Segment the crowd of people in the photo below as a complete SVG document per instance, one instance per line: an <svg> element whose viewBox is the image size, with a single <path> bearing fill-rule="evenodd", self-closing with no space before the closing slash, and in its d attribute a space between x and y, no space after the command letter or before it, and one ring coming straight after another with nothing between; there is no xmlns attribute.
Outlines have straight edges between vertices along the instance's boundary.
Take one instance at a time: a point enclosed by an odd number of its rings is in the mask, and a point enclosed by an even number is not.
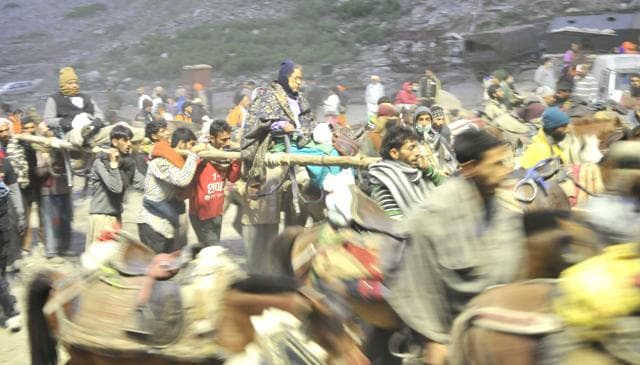
<svg viewBox="0 0 640 365"><path fill-rule="evenodd" d="M485 79L485 109L478 115L461 114L441 104L442 84L430 68L414 82L406 81L396 96L387 95L379 75L372 75L364 96L368 123L358 138L344 116L346 105L343 86L333 87L323 104L325 120L316 120L305 96L302 67L291 60L283 61L273 82L261 87L249 82L236 92L227 119L210 118L201 85L194 85L191 96L183 87L169 98L162 87L155 87L151 96L139 87L135 121L109 124L93 98L81 92L75 71L68 66L59 71L59 89L47 99L42 118L15 109L0 121L0 137L2 178L0 182L0 270L0 300L9 328L19 328L19 315L5 276L9 260L32 254L35 241L44 243L45 256L54 262L81 252L70 252L73 214L72 181L74 159L87 159L55 143L41 144L20 139L21 135L56 137L82 147L98 145L103 149L90 159L86 175L90 197L85 247L89 247L104 230L120 226L124 209L137 209L139 240L158 253L171 253L186 246L186 228L190 223L201 245L219 244L225 208L232 202L240 205L239 227L247 253L246 270L251 273L271 273L267 243L278 235L283 211L286 225L305 224L306 218L327 219L324 210L297 195L321 194L324 179L344 169L334 166L281 167L266 158L268 153L287 153L314 156L337 156L350 150L340 143L357 144L361 155L380 159L355 175L358 187L373 199L387 216L408 228L411 243L394 252L388 281L381 284L383 296L408 326L425 338L429 364L443 364L452 321L472 297L491 285L509 282L515 275L524 235L522 214L504 206L495 192L515 168L531 169L547 159L556 158L566 166L600 162L612 140L597 140L595 146L576 129L580 121L604 119L617 139L635 140L640 123L640 75L631 75L630 91L624 95L622 104L629 112L629 118L589 107L597 101L597 88L578 45L573 45L563 58L564 65L558 77L552 59L543 59L532 80L538 85L532 94L517 91L513 75L498 69ZM605 175L605 197L592 203L593 210L624 204L624 218L631 228L617 233L617 242L638 241L638 213L625 205L637 205L637 178L626 176L624 183L606 181L616 174ZM197 153L207 150L242 149L244 159L219 161L202 159ZM142 191L142 206L127 206L123 199L128 189ZM623 153L624 157L608 158L613 170L623 169L616 159L624 159L633 166L639 157ZM39 221L38 237L32 237L32 212L37 206ZM285 174L300 191L281 189ZM21 242L17 251L12 253L12 234Z"/></svg>

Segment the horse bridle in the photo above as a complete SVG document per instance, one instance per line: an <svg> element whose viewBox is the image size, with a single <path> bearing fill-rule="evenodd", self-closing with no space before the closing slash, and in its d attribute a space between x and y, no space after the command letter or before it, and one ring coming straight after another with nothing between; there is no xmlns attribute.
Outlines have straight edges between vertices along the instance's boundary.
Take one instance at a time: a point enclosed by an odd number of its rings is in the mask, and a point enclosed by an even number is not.
<svg viewBox="0 0 640 365"><path fill-rule="evenodd" d="M547 181L556 175L559 181L569 180L578 188L590 196L596 196L576 180L572 175L562 168L560 159L557 157L552 157L539 162L532 168L528 169L524 177L516 183L513 189L514 198L519 201L525 203L530 203L534 201L538 193L539 188L541 188L543 193L546 195L550 187ZM519 195L517 192L522 186L529 186L532 191L532 195L523 197Z"/></svg>
<svg viewBox="0 0 640 365"><path fill-rule="evenodd" d="M559 161L555 158L549 158L539 162L533 167L527 170L524 177L515 184L513 191L514 198L519 201L525 203L530 203L534 201L537 195L539 186L546 195L549 189L549 185L546 180L550 179L553 176L560 170ZM522 196L517 193L518 190L525 186L529 186L533 193L529 196ZM546 169L550 166L554 167L550 171ZM554 166L551 164L557 164Z"/></svg>

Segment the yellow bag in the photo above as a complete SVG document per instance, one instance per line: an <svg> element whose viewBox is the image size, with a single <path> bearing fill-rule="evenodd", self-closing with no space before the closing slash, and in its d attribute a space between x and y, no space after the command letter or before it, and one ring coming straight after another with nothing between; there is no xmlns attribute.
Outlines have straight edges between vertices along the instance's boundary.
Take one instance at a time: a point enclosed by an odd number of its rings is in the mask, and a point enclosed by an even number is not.
<svg viewBox="0 0 640 365"><path fill-rule="evenodd" d="M568 325L573 326L586 330L583 334L588 337L596 337L609 331L614 324L616 318L630 315L640 309L640 246L636 243L628 243L607 247L601 255L590 258L567 269L561 274L558 286L559 296L553 300L553 309Z"/></svg>

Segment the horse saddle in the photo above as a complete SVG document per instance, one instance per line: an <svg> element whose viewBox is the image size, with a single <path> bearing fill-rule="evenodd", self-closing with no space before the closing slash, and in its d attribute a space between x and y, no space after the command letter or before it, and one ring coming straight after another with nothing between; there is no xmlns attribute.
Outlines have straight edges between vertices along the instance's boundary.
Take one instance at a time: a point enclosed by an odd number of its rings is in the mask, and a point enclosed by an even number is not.
<svg viewBox="0 0 640 365"><path fill-rule="evenodd" d="M459 321L469 320L476 326L495 331L523 335L540 335L559 331L564 328L564 323L560 318L551 312L550 301L554 294L555 286L555 280L533 280L510 286L498 286L493 289L489 289L479 296L473 299L464 315L459 317Z"/></svg>
<svg viewBox="0 0 640 365"><path fill-rule="evenodd" d="M155 281L148 302L142 305L137 306L134 318L136 322L133 327L126 328L125 331L129 336L143 343L154 346L164 346L173 342L178 338L182 330L184 324L183 305L180 291L181 287L180 283L174 280L167 280L165 281Z"/></svg>
<svg viewBox="0 0 640 365"><path fill-rule="evenodd" d="M126 232L120 231L118 234L123 242L120 246L118 254L112 259L111 266L123 275L134 276L141 276L146 275L148 269L156 253L149 247L142 243Z"/></svg>
<svg viewBox="0 0 640 365"><path fill-rule="evenodd" d="M348 128L338 128L333 131L334 138L333 143L334 148L338 151L340 155L345 156L355 156L358 152L362 143L362 140L365 135L365 128L361 127L354 129Z"/></svg>
<svg viewBox="0 0 640 365"><path fill-rule="evenodd" d="M375 201L370 198L353 184L350 188L352 198L350 210L353 222L357 228L361 228L368 231L383 233L399 240L403 240L408 237L408 233L404 230L399 222L388 217Z"/></svg>

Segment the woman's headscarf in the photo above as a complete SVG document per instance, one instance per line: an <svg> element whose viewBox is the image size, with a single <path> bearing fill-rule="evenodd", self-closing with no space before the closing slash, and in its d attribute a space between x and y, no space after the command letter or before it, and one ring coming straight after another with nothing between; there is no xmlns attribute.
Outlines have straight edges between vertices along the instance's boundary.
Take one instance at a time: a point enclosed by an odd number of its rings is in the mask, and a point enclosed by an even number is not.
<svg viewBox="0 0 640 365"><path fill-rule="evenodd" d="M289 59L284 59L281 64L278 75L278 79L277 81L283 88L289 97L294 98L298 98L298 92L293 92L290 87L288 80L289 76L293 73L296 65L293 60Z"/></svg>

